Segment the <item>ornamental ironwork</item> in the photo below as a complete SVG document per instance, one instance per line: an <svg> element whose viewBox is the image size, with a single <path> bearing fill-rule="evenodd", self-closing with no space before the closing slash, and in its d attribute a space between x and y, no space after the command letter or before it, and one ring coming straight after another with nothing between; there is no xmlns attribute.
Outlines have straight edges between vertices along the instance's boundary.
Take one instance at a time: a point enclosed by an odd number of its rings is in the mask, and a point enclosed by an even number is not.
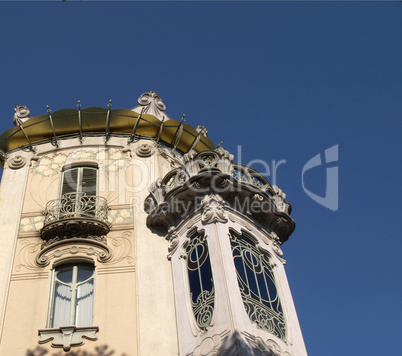
<svg viewBox="0 0 402 356"><path fill-rule="evenodd" d="M283 310L276 285L274 276L268 256L259 251L255 244L245 235L239 235L231 231L231 244L235 267L236 268L238 284L245 309L251 321L257 324L257 326L280 338L285 341L286 335L286 324Z"/></svg>
<svg viewBox="0 0 402 356"><path fill-rule="evenodd" d="M88 195L85 193L76 192L78 193L71 193L65 194L59 199L52 200L47 203L44 214L45 216L44 225L45 225L58 220L72 218L89 218L98 220L107 223L108 219L108 210L109 210L106 199L102 197L93 195Z"/></svg>
<svg viewBox="0 0 402 356"><path fill-rule="evenodd" d="M110 230L110 225L108 221L108 212L109 208L105 198L80 192L63 194L60 199L55 199L48 202L45 209L44 216L45 216L43 228L41 230L42 239L49 241L53 239L55 241L75 237L91 238L93 236L102 236L107 234Z"/></svg>
<svg viewBox="0 0 402 356"><path fill-rule="evenodd" d="M206 330L209 325L211 324L213 315L215 294L214 290L214 286L207 242L203 233L196 232L192 236L189 242L185 248L187 268L190 288L190 298L194 316L198 327L202 330Z"/></svg>

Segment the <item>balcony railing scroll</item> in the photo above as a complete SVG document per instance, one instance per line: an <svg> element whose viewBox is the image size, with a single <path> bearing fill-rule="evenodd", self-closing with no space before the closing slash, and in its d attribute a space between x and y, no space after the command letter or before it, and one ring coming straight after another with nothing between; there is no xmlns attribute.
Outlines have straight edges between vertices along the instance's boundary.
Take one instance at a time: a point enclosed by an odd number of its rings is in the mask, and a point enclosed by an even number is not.
<svg viewBox="0 0 402 356"><path fill-rule="evenodd" d="M45 209L44 216L45 216L44 223L45 226L54 222L66 219L82 218L98 220L108 225L108 212L109 208L106 199L102 197L93 195L88 195L85 193L69 193L64 195L59 199L55 199L48 202Z"/></svg>

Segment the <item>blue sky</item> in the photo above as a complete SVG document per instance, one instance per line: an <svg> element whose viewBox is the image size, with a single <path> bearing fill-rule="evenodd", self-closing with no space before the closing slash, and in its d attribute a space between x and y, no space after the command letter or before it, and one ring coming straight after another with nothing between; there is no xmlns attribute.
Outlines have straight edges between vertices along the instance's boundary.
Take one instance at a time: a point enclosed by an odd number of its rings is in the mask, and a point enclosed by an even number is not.
<svg viewBox="0 0 402 356"><path fill-rule="evenodd" d="M288 263L286 269L309 356L365 355L370 356L402 354L399 341L402 328L400 295L402 291L400 254L402 245L400 215L402 80L402 2L397 2L86 2L0 2L1 52L0 131L12 127L14 105L27 104L33 116L46 113L46 104L52 109L76 108L78 98L84 107L97 106L106 107L110 98L115 109L135 107L140 93L153 90L162 97L170 117L178 119L184 112L188 124L206 126L211 139L236 155L241 145L241 161L246 164L256 159L266 161L272 169L272 162L286 161L277 168L276 182L287 194L288 201L292 204L296 230L283 248ZM302 170L306 163L320 153L324 163L305 173L305 188L324 197L326 189L326 167L339 168L339 210L333 211L317 203L307 195L302 185ZM337 145L339 150L339 160L325 165L324 150ZM254 163L254 168L264 171L263 164Z"/></svg>

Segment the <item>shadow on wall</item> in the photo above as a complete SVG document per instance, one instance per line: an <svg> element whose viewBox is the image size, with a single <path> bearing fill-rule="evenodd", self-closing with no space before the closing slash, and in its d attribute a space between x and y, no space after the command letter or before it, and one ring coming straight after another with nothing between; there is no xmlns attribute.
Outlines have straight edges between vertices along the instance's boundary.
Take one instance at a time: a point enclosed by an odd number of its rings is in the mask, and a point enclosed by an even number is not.
<svg viewBox="0 0 402 356"><path fill-rule="evenodd" d="M114 350L109 349L107 345L103 345L95 348L95 351L88 352L84 350L75 350L67 352L61 351L61 350L57 352L51 353L47 350L41 346L37 346L34 350L27 350L26 356L118 356ZM125 354L121 354L121 356L130 356Z"/></svg>

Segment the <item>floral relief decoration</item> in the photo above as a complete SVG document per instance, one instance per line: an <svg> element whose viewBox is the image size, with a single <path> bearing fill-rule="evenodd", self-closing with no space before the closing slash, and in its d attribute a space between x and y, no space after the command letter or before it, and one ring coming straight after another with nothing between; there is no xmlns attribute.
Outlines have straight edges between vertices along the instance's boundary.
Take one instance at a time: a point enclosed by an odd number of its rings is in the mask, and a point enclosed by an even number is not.
<svg viewBox="0 0 402 356"><path fill-rule="evenodd" d="M32 171L33 174L37 174L48 177L53 176L59 173L63 166L69 163L80 161L94 160L98 162L102 170L107 172L108 171L112 172L129 166L131 158L130 157L130 152L122 152L119 150L107 150L103 149L98 151L92 150L78 150L69 154L60 153L41 157L33 166Z"/></svg>
<svg viewBox="0 0 402 356"><path fill-rule="evenodd" d="M113 210L109 211L108 222L111 224L122 224L129 223L133 222L133 213L132 209L115 209L117 210Z"/></svg>
<svg viewBox="0 0 402 356"><path fill-rule="evenodd" d="M43 227L44 223L44 217L45 216L41 215L39 216L35 216L22 218L20 222L20 232L38 231Z"/></svg>

